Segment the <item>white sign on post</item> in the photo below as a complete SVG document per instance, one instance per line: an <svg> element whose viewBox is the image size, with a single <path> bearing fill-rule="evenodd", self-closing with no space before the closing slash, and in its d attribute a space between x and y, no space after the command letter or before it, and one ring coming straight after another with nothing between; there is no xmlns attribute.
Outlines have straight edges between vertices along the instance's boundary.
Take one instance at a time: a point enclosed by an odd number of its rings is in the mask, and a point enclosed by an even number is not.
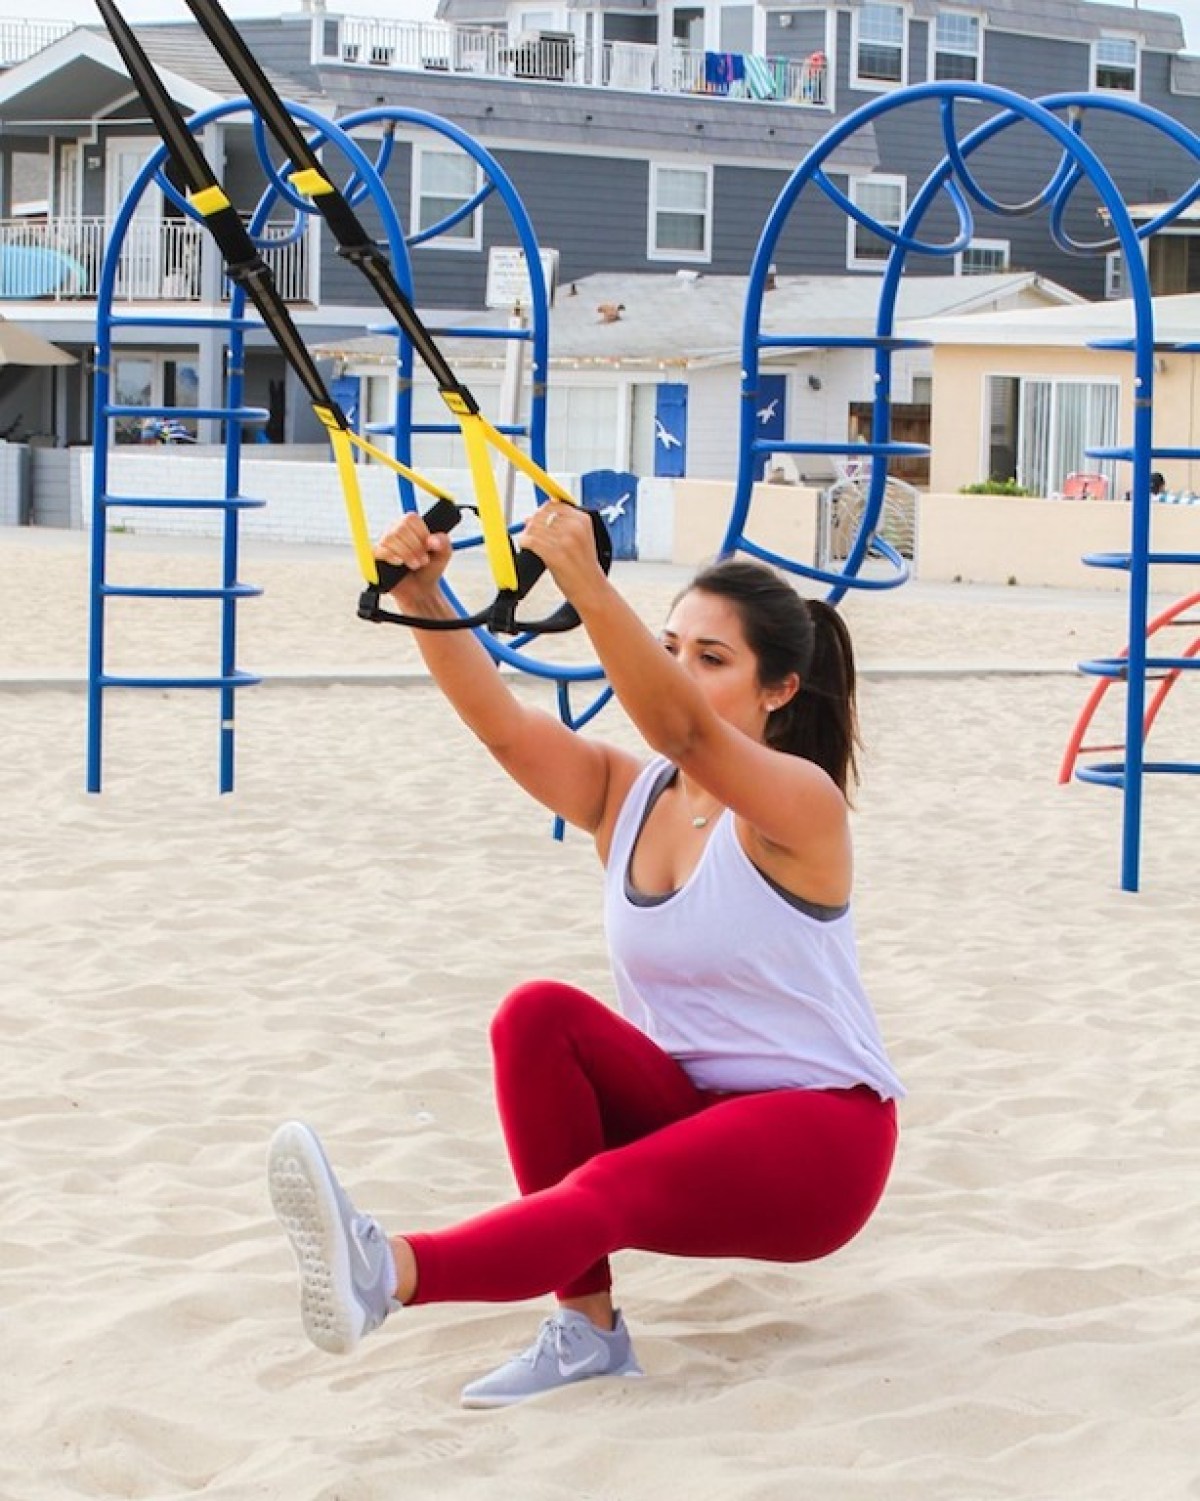
<svg viewBox="0 0 1200 1501"><path fill-rule="evenodd" d="M488 309L512 308L518 305L528 309L532 302L529 273L525 252L520 247L494 246L489 249L485 303ZM553 305L559 256L558 250L539 250L539 258L547 288L549 302Z"/></svg>

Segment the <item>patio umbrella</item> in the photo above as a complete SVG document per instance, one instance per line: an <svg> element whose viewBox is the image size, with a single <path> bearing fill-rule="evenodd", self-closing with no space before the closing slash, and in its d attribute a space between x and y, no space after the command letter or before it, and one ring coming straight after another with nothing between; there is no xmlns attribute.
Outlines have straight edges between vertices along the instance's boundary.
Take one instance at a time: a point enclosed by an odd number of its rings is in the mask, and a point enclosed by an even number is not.
<svg viewBox="0 0 1200 1501"><path fill-rule="evenodd" d="M76 358L58 347L23 327L0 316L0 366L48 366L76 364Z"/></svg>

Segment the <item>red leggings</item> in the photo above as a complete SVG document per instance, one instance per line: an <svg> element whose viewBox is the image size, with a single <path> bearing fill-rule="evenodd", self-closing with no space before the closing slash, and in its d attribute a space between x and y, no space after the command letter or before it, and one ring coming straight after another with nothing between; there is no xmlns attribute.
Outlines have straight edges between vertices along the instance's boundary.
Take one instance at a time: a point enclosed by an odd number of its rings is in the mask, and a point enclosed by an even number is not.
<svg viewBox="0 0 1200 1501"><path fill-rule="evenodd" d="M578 1297L610 1288L609 1253L624 1247L690 1257L740 1257L793 1263L826 1256L850 1240L865 1223L883 1193L897 1137L895 1109L865 1086L846 1090L783 1090L735 1095L700 1091L673 1058L608 1007L570 985L533 980L508 995L491 1026L498 1107L521 1198L444 1231L406 1235L417 1259L417 1302L524 1300L554 1290L561 1297Z"/></svg>

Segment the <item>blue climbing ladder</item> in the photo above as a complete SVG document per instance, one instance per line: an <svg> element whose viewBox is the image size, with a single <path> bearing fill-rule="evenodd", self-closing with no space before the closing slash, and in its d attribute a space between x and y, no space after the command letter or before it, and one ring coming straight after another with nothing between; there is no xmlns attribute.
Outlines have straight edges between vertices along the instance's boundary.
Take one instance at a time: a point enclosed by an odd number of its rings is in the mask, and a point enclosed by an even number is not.
<svg viewBox="0 0 1200 1501"><path fill-rule="evenodd" d="M143 194L153 180L188 213L188 208L162 170L166 157L165 147L148 160L130 190L116 218L103 265L98 297L94 413L94 450L91 521L90 608L88 676L87 791L99 794L103 781L105 695L113 689L204 690L218 694L219 786L222 793L233 790L237 690L262 680L237 666L237 604L263 591L239 578L239 522L242 512L265 503L240 493L241 429L266 421L267 411L243 405L245 317L240 316L243 300L233 297L228 317L120 313L113 306L127 231ZM162 406L127 406L112 400L112 372L117 330L134 328L216 330L227 332L229 355L223 404L186 410L187 417L223 422L227 434L222 492L217 495L159 495L121 494L110 487L114 425L118 420L178 417L181 409ZM176 587L159 583L115 584L108 578L110 513L116 510L207 511L221 515L219 582L209 586ZM112 672L106 663L108 601L123 598L219 601L220 631L217 663L212 673Z"/></svg>

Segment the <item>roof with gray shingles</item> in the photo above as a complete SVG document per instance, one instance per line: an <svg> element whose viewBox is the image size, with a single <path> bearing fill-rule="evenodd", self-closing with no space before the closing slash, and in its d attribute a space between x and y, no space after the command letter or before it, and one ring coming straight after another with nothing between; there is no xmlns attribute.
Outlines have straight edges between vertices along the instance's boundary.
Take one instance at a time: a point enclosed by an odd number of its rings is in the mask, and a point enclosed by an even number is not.
<svg viewBox="0 0 1200 1501"><path fill-rule="evenodd" d="M560 287L550 318L550 359L580 365L608 363L687 366L731 362L739 356L748 280L745 276L692 276L665 274L597 274ZM874 330L879 280L871 276L849 277L782 277L764 298L762 329L774 334L852 334ZM970 313L1005 305L1022 296L1037 298L1044 308L1077 299L1074 294L1029 272L975 277L916 277L902 282L897 305L898 318ZM506 326L508 311L456 312L437 310L424 315L451 363L483 365L504 363L503 344L437 334L438 329ZM395 339L377 335L322 344L320 354L356 361L390 363L395 359ZM617 321L606 322L598 310L603 306L623 308Z"/></svg>

